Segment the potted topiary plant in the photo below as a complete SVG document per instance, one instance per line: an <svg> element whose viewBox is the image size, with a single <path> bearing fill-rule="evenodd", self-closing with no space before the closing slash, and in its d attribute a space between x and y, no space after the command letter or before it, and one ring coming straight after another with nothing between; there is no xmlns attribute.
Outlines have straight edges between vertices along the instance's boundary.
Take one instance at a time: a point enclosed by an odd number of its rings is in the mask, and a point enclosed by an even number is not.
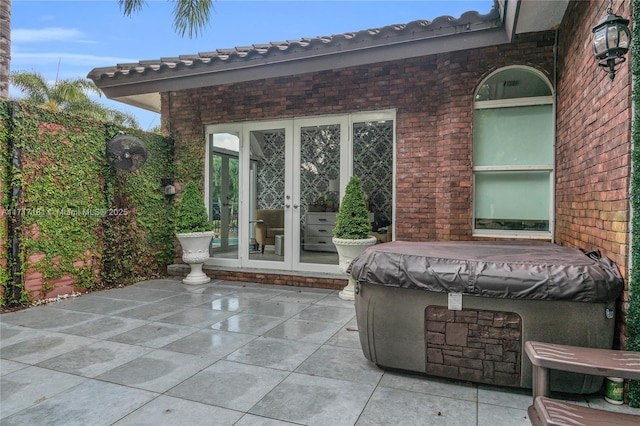
<svg viewBox="0 0 640 426"><path fill-rule="evenodd" d="M376 243L377 239L370 235L371 225L359 177L353 174L346 187L345 192L336 217L336 223L333 232L334 236L332 241L338 251L339 259L339 270L345 274L352 261L368 247ZM340 298L346 300L355 300L355 283L352 277L348 274L348 284L339 294Z"/></svg>
<svg viewBox="0 0 640 426"><path fill-rule="evenodd" d="M176 235L182 247L182 258L184 262L190 265L191 269L189 273L182 281L188 291L198 293L204 291L205 285L210 282L210 278L202 271L203 264L209 257L209 247L214 234L212 225L208 218L202 195L194 182L189 181L186 185L177 209L175 225Z"/></svg>

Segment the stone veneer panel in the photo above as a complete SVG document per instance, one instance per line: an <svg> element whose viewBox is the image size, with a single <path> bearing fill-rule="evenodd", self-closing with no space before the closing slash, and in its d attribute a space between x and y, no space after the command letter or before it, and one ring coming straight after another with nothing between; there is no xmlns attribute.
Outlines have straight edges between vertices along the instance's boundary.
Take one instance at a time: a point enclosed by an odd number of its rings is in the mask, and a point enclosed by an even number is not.
<svg viewBox="0 0 640 426"><path fill-rule="evenodd" d="M510 386L520 386L520 367L522 352L522 322L520 316L516 313L466 309L461 311L455 311L439 306L428 306L425 311L426 370L428 374L483 383Z"/></svg>

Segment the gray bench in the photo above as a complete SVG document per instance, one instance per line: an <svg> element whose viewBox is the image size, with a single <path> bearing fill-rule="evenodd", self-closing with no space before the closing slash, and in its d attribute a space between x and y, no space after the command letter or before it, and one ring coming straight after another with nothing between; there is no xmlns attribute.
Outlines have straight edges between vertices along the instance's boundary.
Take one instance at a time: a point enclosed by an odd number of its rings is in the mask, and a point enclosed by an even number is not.
<svg viewBox="0 0 640 426"><path fill-rule="evenodd" d="M580 347L529 341L525 345L525 350L532 364L533 404L529 407L528 412L532 425L640 425L640 415L635 415L595 409L564 401L560 401L549 398L550 393L549 384L549 370L552 369L591 375L621 377L627 379L640 380L640 352L634 352Z"/></svg>

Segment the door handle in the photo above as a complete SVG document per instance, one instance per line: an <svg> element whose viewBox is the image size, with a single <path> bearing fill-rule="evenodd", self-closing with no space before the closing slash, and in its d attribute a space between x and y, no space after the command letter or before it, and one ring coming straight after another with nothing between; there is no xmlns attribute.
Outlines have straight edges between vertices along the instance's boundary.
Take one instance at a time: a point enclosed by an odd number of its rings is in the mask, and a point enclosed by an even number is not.
<svg viewBox="0 0 640 426"><path fill-rule="evenodd" d="M300 205L294 204L293 207L297 209L299 206Z"/></svg>
<svg viewBox="0 0 640 426"><path fill-rule="evenodd" d="M290 208L290 205L289 204L285 204L285 205L286 208Z"/></svg>

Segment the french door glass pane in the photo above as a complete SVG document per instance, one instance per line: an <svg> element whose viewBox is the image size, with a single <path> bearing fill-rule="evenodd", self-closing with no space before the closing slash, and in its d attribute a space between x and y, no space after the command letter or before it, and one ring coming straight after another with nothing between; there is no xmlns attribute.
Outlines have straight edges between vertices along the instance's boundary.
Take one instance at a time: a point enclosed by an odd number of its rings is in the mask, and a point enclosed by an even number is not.
<svg viewBox="0 0 640 426"><path fill-rule="evenodd" d="M372 224L372 231L383 233L387 230L391 231L392 211L393 177L393 120L373 121L353 124L353 171L361 180L364 193L367 198Z"/></svg>
<svg viewBox="0 0 640 426"><path fill-rule="evenodd" d="M211 156L210 163L211 170L210 177L210 217L214 226L214 237L212 241L211 250L213 256L221 258L237 259L238 255L239 179L239 135L232 133L217 133L212 136Z"/></svg>
<svg viewBox="0 0 640 426"><path fill-rule="evenodd" d="M286 230L283 203L285 196L285 129L274 129L271 130L250 131L250 156L251 168L256 176L250 180L251 207L250 218L250 232L251 236L249 258L253 260L258 260L284 262L284 241Z"/></svg>
<svg viewBox="0 0 640 426"><path fill-rule="evenodd" d="M524 230L535 231L549 231L550 191L550 171L528 171L526 172L475 172L475 229L482 229Z"/></svg>
<svg viewBox="0 0 640 426"><path fill-rule="evenodd" d="M340 149L340 124L301 127L300 131L300 225L300 263L338 264L338 258L335 247L332 242L333 228L339 205Z"/></svg>

